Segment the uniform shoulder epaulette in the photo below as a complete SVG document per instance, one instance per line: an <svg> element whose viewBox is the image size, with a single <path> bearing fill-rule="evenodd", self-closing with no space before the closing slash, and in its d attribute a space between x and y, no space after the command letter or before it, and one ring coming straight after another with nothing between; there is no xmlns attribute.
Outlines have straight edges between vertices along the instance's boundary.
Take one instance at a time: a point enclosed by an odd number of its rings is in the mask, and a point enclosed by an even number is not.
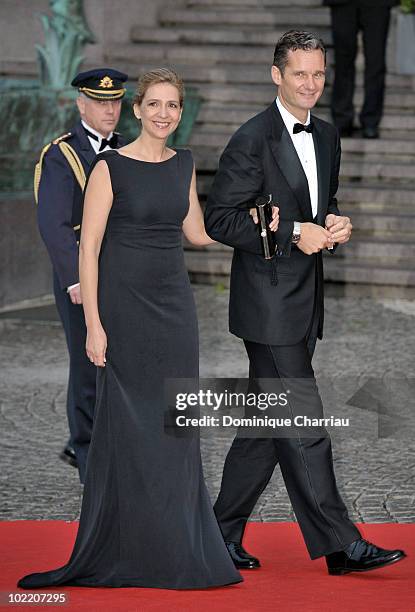
<svg viewBox="0 0 415 612"><path fill-rule="evenodd" d="M42 171L43 160L46 153L52 145L57 145L71 168L78 183L82 191L84 189L86 181L86 177L84 169L78 155L74 149L66 140L72 136L72 132L69 132L60 136L44 146L41 152L39 160L35 167L34 178L34 193L36 204L38 203L38 194Z"/></svg>
<svg viewBox="0 0 415 612"><path fill-rule="evenodd" d="M71 136L73 135L71 134L73 133L69 132L67 133L66 133L53 140L51 144L58 144L64 140L65 140Z"/></svg>

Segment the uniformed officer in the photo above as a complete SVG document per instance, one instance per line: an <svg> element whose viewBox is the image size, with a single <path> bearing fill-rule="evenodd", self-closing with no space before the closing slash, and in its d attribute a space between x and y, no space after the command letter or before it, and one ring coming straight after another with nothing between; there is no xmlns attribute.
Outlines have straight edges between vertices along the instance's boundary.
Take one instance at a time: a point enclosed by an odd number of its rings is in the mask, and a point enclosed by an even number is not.
<svg viewBox="0 0 415 612"><path fill-rule="evenodd" d="M126 74L106 67L81 73L73 79L71 85L78 88L79 96L76 101L80 115L80 120L71 132L58 138L44 148L35 173L35 194L38 205L38 221L40 232L48 250L53 266L53 279L56 304L65 332L70 358L70 365L67 398L67 411L70 434L69 441L59 456L79 469L80 481L84 482L87 454L91 437L95 395L96 368L88 359L85 351L86 331L78 273L78 248L82 215L82 196L86 175L97 153L112 148L117 148L123 144L118 133L114 131L119 120L122 100L126 91L124 84L128 78Z"/></svg>

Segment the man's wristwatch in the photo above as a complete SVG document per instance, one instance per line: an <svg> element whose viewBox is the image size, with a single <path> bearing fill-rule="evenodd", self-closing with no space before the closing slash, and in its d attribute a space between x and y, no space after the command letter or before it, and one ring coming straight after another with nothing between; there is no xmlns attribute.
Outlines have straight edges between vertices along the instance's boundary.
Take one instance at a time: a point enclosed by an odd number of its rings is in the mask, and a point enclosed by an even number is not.
<svg viewBox="0 0 415 612"><path fill-rule="evenodd" d="M294 224L293 232L292 237L292 242L293 244L297 244L300 240L301 236L301 223L295 221Z"/></svg>

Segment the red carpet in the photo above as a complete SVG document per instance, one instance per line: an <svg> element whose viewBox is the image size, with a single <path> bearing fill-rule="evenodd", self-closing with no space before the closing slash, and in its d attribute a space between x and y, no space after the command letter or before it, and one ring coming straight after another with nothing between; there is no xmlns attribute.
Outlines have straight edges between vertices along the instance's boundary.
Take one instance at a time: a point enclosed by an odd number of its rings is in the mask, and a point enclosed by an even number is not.
<svg viewBox="0 0 415 612"><path fill-rule="evenodd" d="M124 589L100 589L67 587L48 592L65 592L69 601L67 605L59 606L61 610L97 612L147 612L151 611L176 612L202 611L213 612L229 611L242 612L254 611L303 612L376 612L415 612L415 524L377 524L360 526L364 537L385 548L404 548L409 557L400 563L372 572L335 577L328 576L324 560L309 561L297 524L284 523L250 523L244 544L249 551L259 556L263 566L260 570L244 572L245 581L238 585L205 591L171 591L132 588ZM71 551L77 524L58 521L19 521L0 523L1 561L0 582L1 610L20 610L33 607L28 605L6 605L6 593L18 591L15 581L24 574L55 568L65 563ZM38 605L37 610L57 609L56 605Z"/></svg>

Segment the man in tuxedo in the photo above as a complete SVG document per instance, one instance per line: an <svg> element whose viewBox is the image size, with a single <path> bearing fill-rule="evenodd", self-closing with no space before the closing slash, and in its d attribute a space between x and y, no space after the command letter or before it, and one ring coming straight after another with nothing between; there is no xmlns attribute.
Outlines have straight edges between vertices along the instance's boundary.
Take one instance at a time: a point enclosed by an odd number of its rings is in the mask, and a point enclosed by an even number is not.
<svg viewBox="0 0 415 612"><path fill-rule="evenodd" d="M386 66L385 59L391 7L399 4L399 0L323 0L323 5L331 7L332 26L335 62L335 76L333 85L331 106L333 119L342 136L349 137L353 135L353 127L354 113L353 100L355 80L355 62L357 50L357 36L360 29L362 31L365 62L364 93L364 101L360 116L363 138L379 138L378 126L382 118L385 83Z"/></svg>
<svg viewBox="0 0 415 612"><path fill-rule="evenodd" d="M278 97L266 110L249 120L234 134L224 152L208 199L205 216L206 229L211 237L234 248L231 277L229 316L230 331L243 339L250 363L250 379L268 379L307 382L307 397L318 409L322 408L311 362L317 337L321 338L323 329L323 281L322 250L348 241L351 234L350 220L339 213L336 198L340 160L340 142L336 128L309 114L324 90L325 70L325 50L322 42L307 32L289 31L276 44L271 80L278 86ZM225 462L221 489L215 505L215 512L229 551L237 567L243 569L259 568L260 562L241 547L244 530L251 512L279 462L288 493L311 558L326 557L330 575L377 568L404 558L404 552L383 550L365 541L348 517L347 511L335 483L330 437L245 437L238 435L234 440ZM273 260L264 260L258 229L251 221L248 210L257 197L272 193L273 202L279 206L280 221L276 234L277 248ZM289 400L290 410L298 415L302 413L301 400Z"/></svg>
<svg viewBox="0 0 415 612"><path fill-rule="evenodd" d="M61 459L79 469L80 482L84 482L87 457L91 436L95 401L96 367L88 359L85 351L86 331L79 280L78 263L78 249L81 226L85 178L97 153L123 144L115 129L120 117L121 101L125 94L124 84L128 77L124 73L108 68L100 68L78 74L71 83L79 92L77 103L80 119L72 131L56 139L43 149L35 177L35 195L38 206L38 224L41 235L46 245L53 267L53 282L56 305L64 328L70 359L70 365L67 395L67 412L70 434L69 440L60 455Z"/></svg>

